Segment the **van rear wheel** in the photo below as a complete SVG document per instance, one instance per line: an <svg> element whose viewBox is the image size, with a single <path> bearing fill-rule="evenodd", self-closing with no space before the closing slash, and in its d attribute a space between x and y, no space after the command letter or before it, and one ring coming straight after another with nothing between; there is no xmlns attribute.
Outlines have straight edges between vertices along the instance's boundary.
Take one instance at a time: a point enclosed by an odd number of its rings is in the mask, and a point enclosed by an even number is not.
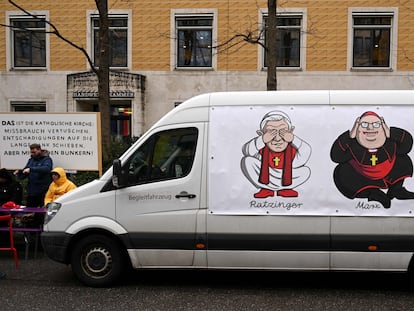
<svg viewBox="0 0 414 311"><path fill-rule="evenodd" d="M78 279L87 286L98 287L110 286L119 279L122 273L123 262L122 253L119 245L115 240L104 235L95 234L86 237L77 242L72 252L71 261L72 270Z"/></svg>

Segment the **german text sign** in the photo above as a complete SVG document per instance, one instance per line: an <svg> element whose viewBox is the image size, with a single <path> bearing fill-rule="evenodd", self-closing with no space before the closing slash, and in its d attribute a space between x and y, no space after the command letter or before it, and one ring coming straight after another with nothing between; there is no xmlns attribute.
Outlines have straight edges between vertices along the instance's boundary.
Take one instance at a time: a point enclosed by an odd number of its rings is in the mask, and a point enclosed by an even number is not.
<svg viewBox="0 0 414 311"><path fill-rule="evenodd" d="M43 149L48 150L53 160L54 167L61 167L67 170L100 170L101 166L100 145L100 121L98 113L0 113L0 142L1 148L0 161L1 167L9 169L16 169L23 168L30 156L30 151L29 146L33 143L39 143Z"/></svg>

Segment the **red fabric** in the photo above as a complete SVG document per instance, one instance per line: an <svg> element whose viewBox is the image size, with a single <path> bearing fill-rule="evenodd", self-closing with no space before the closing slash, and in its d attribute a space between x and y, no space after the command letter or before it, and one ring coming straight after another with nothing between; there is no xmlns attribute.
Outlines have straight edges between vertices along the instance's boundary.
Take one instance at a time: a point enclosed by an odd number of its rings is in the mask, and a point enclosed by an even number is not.
<svg viewBox="0 0 414 311"><path fill-rule="evenodd" d="M259 182L260 182L264 184L268 184L269 182L269 165L270 151L267 145L265 145L264 149L263 147L261 162L261 169L259 177Z"/></svg>
<svg viewBox="0 0 414 311"><path fill-rule="evenodd" d="M361 163L360 163L353 159L349 162L354 169L362 175L370 179L375 180L383 179L384 178L389 174L393 167L395 163L396 157L392 157L392 161L385 161L374 166L370 165L365 165Z"/></svg>
<svg viewBox="0 0 414 311"><path fill-rule="evenodd" d="M20 208L20 205L18 205L12 201L9 201L5 203L1 206L4 208Z"/></svg>
<svg viewBox="0 0 414 311"><path fill-rule="evenodd" d="M293 158L296 152L294 148L289 143L287 147L283 152L280 153L283 167L282 178L282 186L292 185L292 164ZM275 165L271 165L269 161L270 161L270 156L272 152L266 144L265 147L260 152L262 156L261 161L261 168L259 176L259 182L264 184L268 184L270 180L269 173L269 166L276 167Z"/></svg>
<svg viewBox="0 0 414 311"><path fill-rule="evenodd" d="M289 143L288 145L284 152L285 152L284 160L285 158L284 165L282 175L282 186L292 185L292 147Z"/></svg>

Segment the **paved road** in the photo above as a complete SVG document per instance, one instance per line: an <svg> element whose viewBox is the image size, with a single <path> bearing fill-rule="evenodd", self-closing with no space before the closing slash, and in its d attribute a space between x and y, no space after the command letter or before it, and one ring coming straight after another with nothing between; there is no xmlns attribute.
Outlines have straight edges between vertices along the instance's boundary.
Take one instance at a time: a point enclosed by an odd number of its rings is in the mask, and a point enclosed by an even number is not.
<svg viewBox="0 0 414 311"><path fill-rule="evenodd" d="M0 269L8 273L7 280L0 280L0 311L19 310L192 310L324 310L414 310L414 285L406 285L407 281L413 283L406 275L373 273L300 273L217 271L147 271L133 272L118 287L97 289L85 287L75 279L69 267L50 260L41 253L37 259L24 260L21 252L20 266L16 271L10 253L0 252Z"/></svg>

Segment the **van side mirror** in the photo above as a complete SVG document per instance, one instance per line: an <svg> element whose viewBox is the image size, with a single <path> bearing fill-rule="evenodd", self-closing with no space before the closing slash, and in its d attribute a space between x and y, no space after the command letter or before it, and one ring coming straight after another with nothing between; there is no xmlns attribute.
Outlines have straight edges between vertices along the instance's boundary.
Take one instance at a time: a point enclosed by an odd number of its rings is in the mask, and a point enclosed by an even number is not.
<svg viewBox="0 0 414 311"><path fill-rule="evenodd" d="M125 173L122 169L121 162L119 159L115 159L113 162L113 170L112 181L113 185L117 188L120 188L126 186L127 182L125 181L127 180L125 174Z"/></svg>

